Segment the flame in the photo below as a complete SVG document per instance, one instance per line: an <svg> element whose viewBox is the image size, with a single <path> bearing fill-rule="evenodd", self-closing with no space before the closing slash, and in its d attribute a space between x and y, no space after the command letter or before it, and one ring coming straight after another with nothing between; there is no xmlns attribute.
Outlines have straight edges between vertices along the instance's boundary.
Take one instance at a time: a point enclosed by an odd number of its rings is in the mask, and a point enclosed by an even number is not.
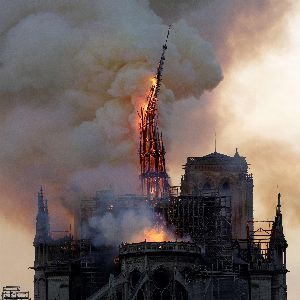
<svg viewBox="0 0 300 300"><path fill-rule="evenodd" d="M143 110L144 112L147 111L148 103L145 103L143 106Z"/></svg>
<svg viewBox="0 0 300 300"><path fill-rule="evenodd" d="M151 78L151 81L152 85L156 86L157 82L156 77L152 77L154 78Z"/></svg>
<svg viewBox="0 0 300 300"><path fill-rule="evenodd" d="M165 229L163 226L159 226L157 225L151 228L144 229L144 232L145 240L149 242L162 242L167 241L174 240L174 237L169 234Z"/></svg>
<svg viewBox="0 0 300 300"><path fill-rule="evenodd" d="M141 124L141 110L145 113L147 112L148 104L148 97L151 93L151 89L155 89L157 85L157 81L156 77L152 77L148 79L151 83L151 87L150 88L145 96L146 97L135 97L135 106L137 109L137 113L134 118L134 122L135 126L134 127L137 133L139 132ZM145 100L146 98L146 102Z"/></svg>
<svg viewBox="0 0 300 300"><path fill-rule="evenodd" d="M151 89L155 89L157 84L157 80L156 77L152 77L151 79L150 77L151 84L151 88L149 92L148 93L148 97L151 93ZM149 102L147 102L143 104L142 107L144 111L147 111L148 103Z"/></svg>

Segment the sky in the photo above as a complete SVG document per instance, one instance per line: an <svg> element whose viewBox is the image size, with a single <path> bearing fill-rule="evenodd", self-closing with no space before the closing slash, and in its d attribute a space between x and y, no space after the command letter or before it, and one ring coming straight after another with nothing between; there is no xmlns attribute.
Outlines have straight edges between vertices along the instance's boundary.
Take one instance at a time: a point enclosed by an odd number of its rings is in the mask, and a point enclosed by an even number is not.
<svg viewBox="0 0 300 300"><path fill-rule="evenodd" d="M125 188L136 189L136 182L132 180L124 181L124 177L134 177L137 172L137 153L136 109L143 100L159 57L168 24L173 23L164 74L160 103L160 124L166 141L168 170L174 184L178 184L182 171L181 166L188 156L201 156L214 151L214 133L217 133L217 152L233 155L237 146L240 154L246 157L254 177L254 213L256 219L270 219L274 218L277 193L281 191L285 232L288 242L288 299L296 299L299 292L296 281L300 274L300 260L297 250L300 244L299 200L300 188L298 184L300 155L299 86L298 71L300 67L300 4L295 1L252 1L248 4L241 0L227 1L183 1L163 2L154 1L90 1L88 5L83 2L57 1L29 1L25 4L18 1L0 1L0 83L0 135L2 142L0 149L0 181L1 191L0 232L2 240L0 247L0 265L2 270L0 286L17 284L32 291L33 273L28 267L33 266L33 243L36 193L40 185L44 186L49 202L53 230L67 225L62 221L66 216L72 222L72 213L78 203L79 195L91 195L97 189L121 182L118 192L125 192Z"/></svg>

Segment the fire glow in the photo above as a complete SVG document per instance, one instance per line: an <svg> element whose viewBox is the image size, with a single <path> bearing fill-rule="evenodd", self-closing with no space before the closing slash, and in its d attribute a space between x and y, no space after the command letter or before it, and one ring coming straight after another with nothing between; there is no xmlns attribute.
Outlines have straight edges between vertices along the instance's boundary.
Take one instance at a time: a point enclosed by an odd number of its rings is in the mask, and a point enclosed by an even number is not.
<svg viewBox="0 0 300 300"><path fill-rule="evenodd" d="M151 78L151 86L147 96L146 108L142 106L139 113L140 121L139 127L140 131L140 143L139 152L141 173L140 176L142 184L142 193L147 197L147 201L153 205L160 199L164 198L168 198L169 190L169 184L168 179L169 177L166 171L165 160L165 150L162 137L162 133L159 131L158 124L157 103L162 77L163 68L165 59L165 53L167 49L167 44L170 28L169 27L167 36L158 66L156 76Z"/></svg>
<svg viewBox="0 0 300 300"><path fill-rule="evenodd" d="M158 242L171 241L175 240L173 236L169 233L168 232L164 227L159 225L155 225L154 227L146 229L144 231L145 240L149 242Z"/></svg>
<svg viewBox="0 0 300 300"><path fill-rule="evenodd" d="M132 235L129 239L127 239L126 243L138 243L142 241L153 242L159 242L176 241L177 239L174 234L167 229L164 225L157 223L151 227L147 227L141 228L141 230Z"/></svg>

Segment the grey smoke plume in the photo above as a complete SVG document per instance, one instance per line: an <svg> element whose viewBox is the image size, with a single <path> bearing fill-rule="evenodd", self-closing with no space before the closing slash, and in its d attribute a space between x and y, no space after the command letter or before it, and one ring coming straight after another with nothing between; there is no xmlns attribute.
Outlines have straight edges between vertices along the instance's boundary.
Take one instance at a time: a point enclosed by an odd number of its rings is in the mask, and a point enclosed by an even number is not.
<svg viewBox="0 0 300 300"><path fill-rule="evenodd" d="M220 69L208 44L200 36L212 44L225 72L232 67L232 61L246 61L272 46L283 34L282 26L289 10L291 1L269 0L214 0L210 1L174 0L105 1L55 0L30 0L24 1L0 1L0 166L1 214L6 216L8 222L32 225L35 212L33 194L39 184L45 185L50 207L51 219L67 212L61 205L69 207L77 198L77 193L69 193L84 190L90 195L96 189L114 183L115 187L135 186L128 178L137 176L136 131L133 126L136 116L135 102L139 96L144 99L149 77L154 73L167 27L163 24L176 23L171 34L163 81L165 85L160 102L164 108L160 120L161 126L167 126L173 105L172 130L164 131L164 136L173 142L168 148L168 165L180 166L188 155L197 155L211 150L213 132L217 123L227 124L233 116L226 111L218 112L218 98L205 97L199 98L204 89L210 89L218 83L221 78ZM4 256L9 263L7 270L12 271L16 258L14 245L7 248ZM10 278L21 281L31 277L18 270ZM162 4L172 1L172 7L154 6L154 2ZM169 71L173 63L182 68ZM182 35L176 34L178 27L182 28ZM2 236L12 237L10 232ZM203 5L194 7L194 2ZM186 101L173 102L180 98ZM192 77L195 87L190 83ZM27 258L29 264L33 257ZM178 178L182 170L178 169ZM23 256L30 256L29 251ZM193 50L188 57L189 49Z"/></svg>
<svg viewBox="0 0 300 300"><path fill-rule="evenodd" d="M151 8L167 23L183 20L190 26L197 30L199 34L212 44L223 70L225 79L212 93L201 95L201 102L197 96L186 98L184 102L175 102L172 108L171 128L168 132L168 138L170 142L167 153L168 165L171 171L173 183L180 184L181 166L185 161L187 156L198 156L214 151L214 135L216 130L218 138L229 126L236 126L234 113L231 103L231 95L226 92L226 81L231 81L230 76L236 72L236 65L240 67L251 62L256 63L265 53L272 52L274 48L282 47L288 47L287 32L287 19L293 8L293 0L282 1L278 0L255 0L251 1L235 0L186 1L182 0L169 1L149 0ZM226 107L220 103L225 94L227 99ZM249 82L249 86L255 86L255 82ZM233 138L226 135L226 139ZM236 146L240 140L236 140Z"/></svg>
<svg viewBox="0 0 300 300"><path fill-rule="evenodd" d="M158 221L154 214L153 210L147 206L142 204L137 208L133 208L123 209L113 213L109 212L100 213L89 220L88 228L93 242L96 246L104 245L109 246L117 246L124 242L128 243L139 242L146 240L151 241L155 238L156 241L175 241L176 238L173 232L165 226L163 222Z"/></svg>
<svg viewBox="0 0 300 300"><path fill-rule="evenodd" d="M143 228L147 228L152 227L151 216L148 212L144 211L140 214L140 212L132 209L124 212L115 216L111 213L107 213L102 216L92 217L90 220L90 227L96 232L95 237L93 241L96 245L112 245L116 246L123 242L135 242L132 240L134 236L138 236L140 241L144 241Z"/></svg>
<svg viewBox="0 0 300 300"><path fill-rule="evenodd" d="M261 57L267 52L271 52L274 47L286 48L288 44L287 33L287 24L289 13L293 10L294 0L279 1L281 0L266 0L242 1L236 0L232 1L228 0L224 1L219 0L207 7L202 12L200 16L196 16L193 12L191 15L191 21L190 25L198 28L201 35L209 39L214 46L218 57L222 62L222 68L224 69L237 62L242 63L253 61ZM212 15L216 21L213 25L208 18Z"/></svg>
<svg viewBox="0 0 300 300"><path fill-rule="evenodd" d="M45 185L52 199L56 196L63 205L70 207L76 198L70 191L91 193L112 183L118 192L133 191L138 183L131 179L137 178L137 110L144 99L150 84L149 78L154 75L167 29L161 18L156 15L145 1L124 0L102 1L30 1L22 2L13 0L0 2L0 135L1 141L0 164L1 189L3 193L1 200L4 213L13 207L19 209L32 209L32 194L40 183ZM161 126L167 126L171 104L178 99L184 99L190 96L199 97L204 91L214 88L222 78L220 67L209 44L200 37L199 33L181 19L174 24L170 39L161 97Z"/></svg>

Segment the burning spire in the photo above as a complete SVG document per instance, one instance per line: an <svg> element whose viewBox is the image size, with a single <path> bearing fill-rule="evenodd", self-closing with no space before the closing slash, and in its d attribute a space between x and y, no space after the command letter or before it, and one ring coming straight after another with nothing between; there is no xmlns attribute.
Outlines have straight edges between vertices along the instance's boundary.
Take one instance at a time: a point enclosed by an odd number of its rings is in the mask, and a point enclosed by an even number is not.
<svg viewBox="0 0 300 300"><path fill-rule="evenodd" d="M162 54L157 69L156 76L152 79L152 83L148 94L146 107L140 109L140 122L139 126L140 132L140 147L139 151L141 171L140 180L141 178L142 190L144 194L146 194L148 201L152 200L154 205L158 199L168 198L169 190L168 176L165 165L165 151L162 136L158 129L158 125L157 102L160 89L165 58L165 53L167 49L167 43L170 31L170 27L169 25L167 36L164 44Z"/></svg>

